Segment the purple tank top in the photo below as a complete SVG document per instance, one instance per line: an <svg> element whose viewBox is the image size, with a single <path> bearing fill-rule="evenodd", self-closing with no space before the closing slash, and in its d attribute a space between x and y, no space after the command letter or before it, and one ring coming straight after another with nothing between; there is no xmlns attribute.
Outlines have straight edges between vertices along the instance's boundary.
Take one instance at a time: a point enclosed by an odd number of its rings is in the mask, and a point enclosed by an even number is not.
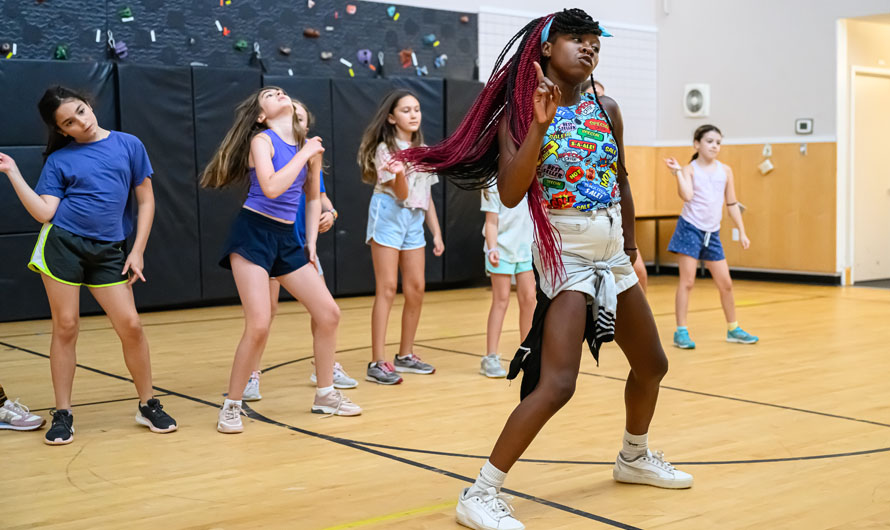
<svg viewBox="0 0 890 530"><path fill-rule="evenodd" d="M258 181L255 168L249 168L250 185L244 206L266 215L290 221L296 221L296 214L303 191L303 187L307 176L307 166L304 166L291 186L283 193L275 199L271 199L264 194ZM265 134L271 139L274 149L272 160L274 170L278 171L286 165L296 154L298 150L296 146L286 143L272 129L268 129L259 134Z"/></svg>

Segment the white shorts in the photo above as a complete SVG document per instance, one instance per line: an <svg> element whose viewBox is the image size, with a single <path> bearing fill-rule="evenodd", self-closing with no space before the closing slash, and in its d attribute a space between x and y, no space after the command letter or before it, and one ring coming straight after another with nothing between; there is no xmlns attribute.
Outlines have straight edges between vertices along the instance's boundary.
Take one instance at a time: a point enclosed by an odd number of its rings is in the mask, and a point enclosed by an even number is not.
<svg viewBox="0 0 890 530"><path fill-rule="evenodd" d="M538 248L533 244L533 255L535 267L538 272L540 288L548 298L553 299L561 292L568 290L584 292L588 295L589 303L595 297L596 271L597 263L601 266L607 263L614 276L618 294L637 284L638 280L629 258L624 251L624 242L620 204L609 207L587 212L572 210L549 210L549 220L559 233L561 240L561 259L565 268L565 277L560 279L556 285L552 284L549 274L542 268Z"/></svg>

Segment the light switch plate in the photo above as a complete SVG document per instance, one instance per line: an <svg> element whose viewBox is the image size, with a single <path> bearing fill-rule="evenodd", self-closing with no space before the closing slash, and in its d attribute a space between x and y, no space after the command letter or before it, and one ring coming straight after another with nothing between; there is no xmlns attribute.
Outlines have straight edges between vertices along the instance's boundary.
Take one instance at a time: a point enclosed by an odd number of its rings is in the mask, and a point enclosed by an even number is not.
<svg viewBox="0 0 890 530"><path fill-rule="evenodd" d="M732 240L735 241L739 241L740 237L739 229L737 228L732 228Z"/></svg>

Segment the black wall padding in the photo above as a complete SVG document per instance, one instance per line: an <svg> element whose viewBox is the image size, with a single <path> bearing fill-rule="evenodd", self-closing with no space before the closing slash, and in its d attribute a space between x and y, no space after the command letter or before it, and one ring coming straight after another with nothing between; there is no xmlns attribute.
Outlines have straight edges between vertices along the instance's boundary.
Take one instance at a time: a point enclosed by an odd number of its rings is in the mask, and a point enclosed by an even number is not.
<svg viewBox="0 0 890 530"><path fill-rule="evenodd" d="M373 187L362 182L356 156L364 129L369 123L382 99L396 86L410 88L417 93L423 114L422 127L427 143L434 143L442 138L444 126L443 85L442 80L401 78L392 80L376 79L359 83L347 80L334 80L332 90L335 153L333 171L340 216L337 224L336 243L337 273L336 294L365 294L374 292L374 277L370 249L365 243L368 209ZM442 259L432 257L432 241L428 236L426 274L428 284L442 282ZM437 184L433 189L433 197L441 218L443 187Z"/></svg>
<svg viewBox="0 0 890 530"><path fill-rule="evenodd" d="M47 317L51 313L40 275L28 270L27 265L32 251L37 239L37 232L29 234L6 235L0 236L0 246L3 256L0 260L0 301L0 321L21 320Z"/></svg>
<svg viewBox="0 0 890 530"><path fill-rule="evenodd" d="M146 283L137 282L134 287L137 307L144 308L186 303L199 300L201 295L199 237L198 231L197 188L195 174L194 125L192 109L192 77L189 67L165 67L120 65L118 71L119 103L121 114L121 130L139 138L145 146L154 171L152 180L156 209L151 235L145 253L145 269Z"/></svg>
<svg viewBox="0 0 890 530"><path fill-rule="evenodd" d="M7 177L3 175L3 181L0 190L0 234L10 234L28 232L36 233L40 230L41 224L34 220L24 207L8 181ZM36 186L43 164L43 158L42 153L46 146L29 146L27 147L0 147L0 151L13 158L24 178L32 188Z"/></svg>
<svg viewBox="0 0 890 530"><path fill-rule="evenodd" d="M480 211L480 191L463 191L448 181L445 185L446 221L446 245L444 278L445 282L460 282L485 278L484 255L482 251L484 239L481 232L484 221L484 213ZM445 110L447 135L453 133L469 110L484 84L478 82L447 79L445 83L446 93L446 105Z"/></svg>
<svg viewBox="0 0 890 530"><path fill-rule="evenodd" d="M0 259L0 322L7 321L46 318L50 318L50 310L46 294L40 274L31 271L26 267L38 236L36 233L0 236L0 248L3 252L3 259ZM88 289L82 288L80 292L80 314L95 314L102 310L89 293Z"/></svg>
<svg viewBox="0 0 890 530"><path fill-rule="evenodd" d="M241 101L261 87L261 76L258 70L238 70L195 66L192 70L195 132L195 149L198 175L201 174L227 132L234 123L234 110ZM218 266L221 251L232 223L246 195L246 188L233 188L224 190L211 190L199 189L198 195L199 211L199 230L201 245L201 270L202 300L223 300L237 297L237 292L231 272Z"/></svg>
<svg viewBox="0 0 890 530"><path fill-rule="evenodd" d="M94 111L101 126L107 129L117 129L118 120L114 89L113 63L86 63L51 61L1 60L0 65L0 100L2 107L4 127L0 127L0 146L46 145L47 131L37 110L37 104L45 91L50 85L58 84L81 91L95 99Z"/></svg>
<svg viewBox="0 0 890 530"><path fill-rule="evenodd" d="M334 148L333 141L333 121L331 99L331 80L326 78L313 78L290 76L263 76L263 86L278 86L285 90L291 97L299 100L308 108L315 118L315 123L308 136L321 136L325 150L323 155L325 168L323 174L327 194L337 209L337 202L332 169ZM320 234L317 243L317 251L325 276L325 280L330 291L335 292L336 269L335 264L335 242L336 222L334 227L326 233Z"/></svg>

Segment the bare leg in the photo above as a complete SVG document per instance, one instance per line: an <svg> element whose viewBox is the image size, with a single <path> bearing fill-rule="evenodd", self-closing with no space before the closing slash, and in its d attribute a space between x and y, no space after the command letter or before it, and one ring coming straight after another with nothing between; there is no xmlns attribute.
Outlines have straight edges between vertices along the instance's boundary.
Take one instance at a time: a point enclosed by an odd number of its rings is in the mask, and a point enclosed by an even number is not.
<svg viewBox="0 0 890 530"><path fill-rule="evenodd" d="M498 346L506 311L508 307L511 285L511 279L510 275L502 274L491 274L492 294L492 300L488 317L487 325L486 344L486 354L498 353Z"/></svg>
<svg viewBox="0 0 890 530"><path fill-rule="evenodd" d="M328 387L333 385L333 376L334 354L336 347L336 336L340 318L340 310L329 291L322 276L318 275L317 270L313 264L309 263L298 270L278 278L279 282L296 298L306 307L316 327L313 333L315 364L317 383L317 387Z"/></svg>
<svg viewBox="0 0 890 530"><path fill-rule="evenodd" d="M372 240L371 247L376 286L375 291L375 297L372 312L372 361L385 361L386 330L390 313L397 288L398 276L399 250L381 245Z"/></svg>
<svg viewBox="0 0 890 530"><path fill-rule="evenodd" d="M148 341L144 334L140 318L136 309L131 285L125 284L120 284L106 287L90 288L91 293L106 313L121 341L125 363L134 381L141 403L145 403L153 397L151 364Z"/></svg>
<svg viewBox="0 0 890 530"><path fill-rule="evenodd" d="M52 333L50 351L50 364L52 380L55 397L55 407L59 410L70 409L73 383L76 365L76 345L79 327L79 295L80 287L61 283L44 274L41 274L51 309L52 319Z"/></svg>
<svg viewBox="0 0 890 530"><path fill-rule="evenodd" d="M243 334L236 350L231 372L228 390L228 400L240 401L251 372L258 364L268 338L271 321L271 308L269 278L266 270L233 252L230 256L232 270L241 300L245 318L245 325Z"/></svg>
<svg viewBox="0 0 890 530"><path fill-rule="evenodd" d="M710 272L719 291L722 306L725 316L727 322L735 322L737 318L734 300L733 286L726 259L718 261L705 261L706 266Z"/></svg>
<svg viewBox="0 0 890 530"><path fill-rule="evenodd" d="M697 260L689 255L678 254L679 278L675 301L675 313L677 326L686 326L690 294L694 285L696 272Z"/></svg>
<svg viewBox="0 0 890 530"><path fill-rule="evenodd" d="M629 433L638 435L647 433L654 413L661 381L668 369L668 361L661 345L654 319L644 293L637 284L619 295L615 334L615 340L632 366L625 386L626 428Z"/></svg>
<svg viewBox="0 0 890 530"><path fill-rule="evenodd" d="M414 341L420 318L425 288L425 248L401 251L399 255L399 262L402 278L402 289L405 300L402 315L399 355L406 356L413 353Z"/></svg>
<svg viewBox="0 0 890 530"><path fill-rule="evenodd" d="M536 296L534 274L531 270L516 275L517 289L517 296L519 304L520 314L519 318L520 334L520 341L524 341L532 325L534 310L536 306Z"/></svg>
<svg viewBox="0 0 890 530"><path fill-rule="evenodd" d="M514 410L508 419L493 449L489 460L499 471L508 472L549 419L570 400L573 394L580 365L581 350L586 318L586 294L574 291L564 291L553 299L545 317L540 379L536 388Z"/></svg>

